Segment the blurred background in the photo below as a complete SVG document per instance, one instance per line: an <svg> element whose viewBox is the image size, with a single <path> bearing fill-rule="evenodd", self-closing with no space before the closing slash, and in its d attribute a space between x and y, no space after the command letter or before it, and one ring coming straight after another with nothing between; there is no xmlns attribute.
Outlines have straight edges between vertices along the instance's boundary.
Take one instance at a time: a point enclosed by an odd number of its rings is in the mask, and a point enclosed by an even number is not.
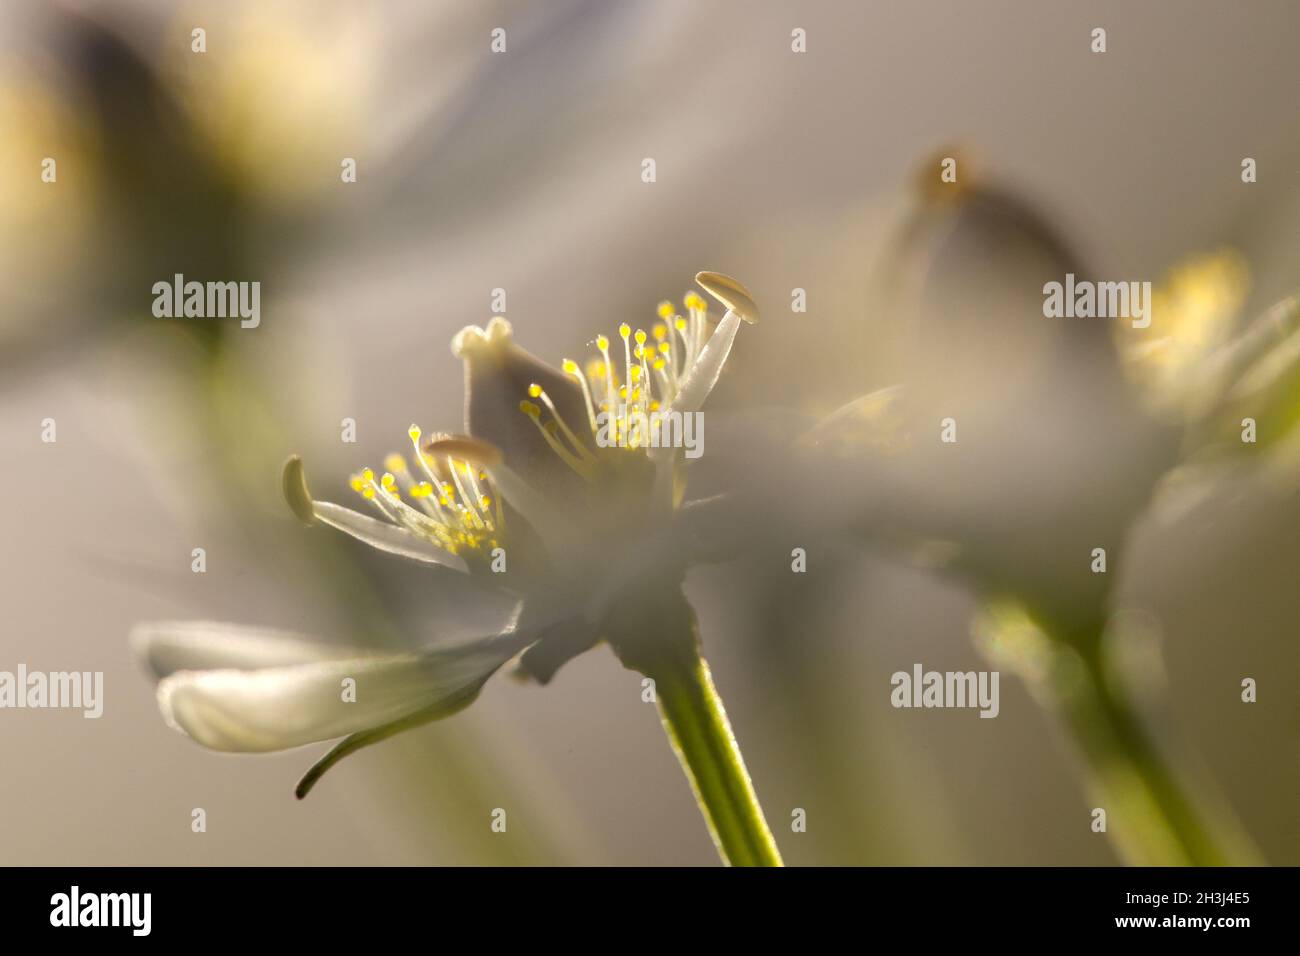
<svg viewBox="0 0 1300 956"><path fill-rule="evenodd" d="M1290 2L1101 4L559 0L548 2L7 2L0 7L0 475L5 503L0 669L104 671L105 716L20 709L0 714L0 864L716 864L716 853L639 680L602 647L573 660L547 688L495 678L470 710L350 757L300 804L292 786L323 747L253 758L211 754L165 726L125 638L140 619L200 618L262 624L387 646L458 637L436 578L295 521L279 498L279 463L302 453L321 497L345 501L347 475L403 445L408 423L457 431L463 410L461 370L447 343L463 324L486 322L498 287L521 345L553 362L685 291L701 268L739 276L766 311L741 337L715 398L719 411L783 407L816 416L872 389L917 379L914 341L877 279L918 204L917 171L959 143L963 167L1028 201L1099 275L1157 281L1187 256L1233 248L1245 264L1244 317L1300 286L1300 126L1294 117L1300 8ZM880 549L826 544L799 578L787 573L792 540L688 578L715 678L789 864L1111 864L1116 850L1087 827L1090 800L1073 746L1017 679L1004 673L1000 718L889 708L888 675L917 661L947 671L984 667L969 637L976 598L962 585ZM1190 518L1134 524L1115 603L1148 614L1162 637L1167 729L1180 766L1222 795L1269 863L1300 864L1298 648L1300 493L1284 468L1279 479L1228 478ZM174 275L262 282L261 324L152 318L152 285ZM922 337L942 362L989 384L1037 357L987 315L957 338ZM1030 409L1011 402L999 420L1014 434ZM1237 702L1244 676L1261 681L1258 704ZM1010 462L1007 481L1032 481L1033 462ZM509 833L490 833L492 808L509 809ZM42 158L57 158L57 183L40 181ZM1259 182L1242 183L1240 161L1256 158ZM789 832L794 807L807 810L807 833ZM793 288L806 289L807 313L789 311ZM207 810L207 833L190 832L194 807ZM43 419L56 419L58 443L41 443ZM206 549L207 573L190 572L194 547ZM357 182L340 181L342 158L356 159ZM1089 50L1096 26L1107 29L1107 52ZM340 441L342 419L356 420L356 444ZM807 53L791 52L793 29L806 30ZM206 30L206 53L191 52L194 28Z"/></svg>

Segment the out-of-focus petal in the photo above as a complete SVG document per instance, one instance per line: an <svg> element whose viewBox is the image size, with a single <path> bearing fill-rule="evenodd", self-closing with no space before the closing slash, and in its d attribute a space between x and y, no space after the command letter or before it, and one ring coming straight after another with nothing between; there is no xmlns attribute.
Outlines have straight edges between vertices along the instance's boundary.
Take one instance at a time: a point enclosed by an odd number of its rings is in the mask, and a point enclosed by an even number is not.
<svg viewBox="0 0 1300 956"><path fill-rule="evenodd" d="M579 618L574 618L550 628L542 634L537 642L521 655L518 664L518 674L545 686L565 663L593 647L599 641L599 633L589 622Z"/></svg>
<svg viewBox="0 0 1300 956"><path fill-rule="evenodd" d="M810 428L798 440L803 447L816 446L820 452L833 455L856 454L871 450L886 451L898 449L906 440L906 421L900 410L904 394L902 386L892 386L866 394L845 404Z"/></svg>
<svg viewBox="0 0 1300 956"><path fill-rule="evenodd" d="M1221 355L1249 288L1249 270L1243 258L1231 249L1212 254L1196 256L1178 265L1153 291L1149 327L1137 328L1125 320L1111 324L1126 374L1139 388L1149 408L1157 413L1174 412L1194 419L1220 399L1227 382L1219 376L1227 370L1214 356Z"/></svg>
<svg viewBox="0 0 1300 956"><path fill-rule="evenodd" d="M359 657L255 670L176 671L158 686L158 703L167 722L210 749L233 752L268 752L335 738L398 721L429 709L445 715L472 701L488 677L531 640L520 635L502 635L455 647L410 654ZM355 680L355 701L345 693L344 679Z"/></svg>
<svg viewBox="0 0 1300 956"><path fill-rule="evenodd" d="M142 623L133 628L130 639L133 649L154 680L160 680L178 671L223 669L248 670L288 666L357 656L362 653L354 648L334 647L293 632L208 621L163 621Z"/></svg>
<svg viewBox="0 0 1300 956"><path fill-rule="evenodd" d="M498 464L486 468L490 479L513 508L539 536L549 558L556 562L564 562L569 555L581 550L581 525L566 519L566 514L555 501L508 465Z"/></svg>

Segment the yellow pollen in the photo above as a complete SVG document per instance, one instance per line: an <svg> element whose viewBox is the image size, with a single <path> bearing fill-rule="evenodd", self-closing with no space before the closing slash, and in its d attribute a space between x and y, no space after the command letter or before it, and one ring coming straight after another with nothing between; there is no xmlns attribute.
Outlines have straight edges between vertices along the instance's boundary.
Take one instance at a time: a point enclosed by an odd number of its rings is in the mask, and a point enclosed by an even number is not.
<svg viewBox="0 0 1300 956"><path fill-rule="evenodd" d="M534 403L525 400L519 403L519 408L521 412L536 420L540 415L540 407Z"/></svg>
<svg viewBox="0 0 1300 956"><path fill-rule="evenodd" d="M666 337L668 333L668 329L666 325L662 324L657 324L653 330L653 335L656 341L662 342Z"/></svg>
<svg viewBox="0 0 1300 956"><path fill-rule="evenodd" d="M562 369L566 374L573 375L577 375L579 371L579 367L575 361L567 358L563 360Z"/></svg>
<svg viewBox="0 0 1300 956"><path fill-rule="evenodd" d="M631 333L631 327L626 323L622 323L618 329L621 339L627 340Z"/></svg>
<svg viewBox="0 0 1300 956"><path fill-rule="evenodd" d="M395 453L389 455L385 460L385 469L391 472L398 473L406 472L407 468L406 461L401 455Z"/></svg>
<svg viewBox="0 0 1300 956"><path fill-rule="evenodd" d="M638 346L644 345L647 340L647 333L642 329L637 329L635 333L634 338Z"/></svg>
<svg viewBox="0 0 1300 956"><path fill-rule="evenodd" d="M608 348L609 345L609 341L607 337L603 335L597 335L596 342L597 348L602 351Z"/></svg>
<svg viewBox="0 0 1300 956"><path fill-rule="evenodd" d="M528 391L529 396L533 398L539 398L543 393L542 387L535 383L529 386Z"/></svg>
<svg viewBox="0 0 1300 956"><path fill-rule="evenodd" d="M366 486L366 484L362 477L358 476L353 476L350 481L350 485L353 490L360 493Z"/></svg>
<svg viewBox="0 0 1300 956"><path fill-rule="evenodd" d="M361 476L362 480L367 484L374 482L374 474L373 470L367 467L362 471Z"/></svg>
<svg viewBox="0 0 1300 956"><path fill-rule="evenodd" d="M662 354L667 355L671 352L671 343L665 341L660 343L659 350Z"/></svg>
<svg viewBox="0 0 1300 956"><path fill-rule="evenodd" d="M666 320L672 317L674 313L674 307L670 301L664 300L657 307L657 313L659 317Z"/></svg>
<svg viewBox="0 0 1300 956"><path fill-rule="evenodd" d="M675 328L680 332L685 332L687 328L687 320L683 317L679 316L674 319Z"/></svg>
<svg viewBox="0 0 1300 956"><path fill-rule="evenodd" d="M408 430L408 434L412 441L418 442L418 441L421 436L421 430L418 425L412 424Z"/></svg>

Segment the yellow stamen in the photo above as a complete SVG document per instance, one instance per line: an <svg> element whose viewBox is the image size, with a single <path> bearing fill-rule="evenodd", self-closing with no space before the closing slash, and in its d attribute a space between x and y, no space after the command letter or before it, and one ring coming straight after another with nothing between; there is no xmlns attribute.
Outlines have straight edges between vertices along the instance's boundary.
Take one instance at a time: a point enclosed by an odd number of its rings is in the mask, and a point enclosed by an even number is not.
<svg viewBox="0 0 1300 956"><path fill-rule="evenodd" d="M577 379L581 387L588 416L590 428L594 434L597 429L596 416L592 396L586 379L577 363L570 359L564 359L562 366L563 371Z"/></svg>
<svg viewBox="0 0 1300 956"><path fill-rule="evenodd" d="M609 350L609 339L603 335L599 335L595 341L602 356L604 371L604 379L606 387L606 401L612 404L615 387Z"/></svg>
<svg viewBox="0 0 1300 956"><path fill-rule="evenodd" d="M594 472L589 462L578 457L561 443L555 434L555 422L549 422L544 426L540 420L540 408L531 402L522 401L519 409L531 419L553 452L573 470L586 480L591 481L594 477Z"/></svg>
<svg viewBox="0 0 1300 956"><path fill-rule="evenodd" d="M572 444L579 458L586 460L594 460L590 451L565 422L547 393L539 385L533 384L529 390L529 394L541 400L552 415L554 422L558 424L559 428Z"/></svg>
<svg viewBox="0 0 1300 956"><path fill-rule="evenodd" d="M461 477L464 467L458 467L458 463L450 457L446 457L446 461L456 488L459 493L460 500L465 503L462 507L476 528L486 528L486 523L473 505L474 500L467 491Z"/></svg>
<svg viewBox="0 0 1300 956"><path fill-rule="evenodd" d="M631 332L631 327L626 323L622 323L619 328L619 333L624 345L625 361L625 381L630 383L631 377L632 359L629 340Z"/></svg>

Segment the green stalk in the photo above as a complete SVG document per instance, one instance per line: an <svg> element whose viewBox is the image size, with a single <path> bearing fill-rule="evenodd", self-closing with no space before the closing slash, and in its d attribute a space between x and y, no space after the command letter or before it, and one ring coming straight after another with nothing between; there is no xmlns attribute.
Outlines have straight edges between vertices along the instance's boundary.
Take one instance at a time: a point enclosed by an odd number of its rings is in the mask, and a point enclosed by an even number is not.
<svg viewBox="0 0 1300 956"><path fill-rule="evenodd" d="M624 622L611 630L610 642L624 664L652 679L663 726L687 777L715 845L724 863L737 866L783 866L776 843L768 826L721 699L713 683L707 663L700 654L695 613L677 587L659 593L656 598L615 617Z"/></svg>
<svg viewBox="0 0 1300 956"><path fill-rule="evenodd" d="M1084 655L1076 684L1060 696L1063 714L1094 775L1104 799L1111 803L1110 822L1115 825L1116 846L1127 862L1139 865L1176 865L1211 866L1242 865L1256 862L1248 847L1224 834L1225 826L1215 827L1159 750L1131 703L1106 678L1103 656L1099 649Z"/></svg>
<svg viewBox="0 0 1300 956"><path fill-rule="evenodd" d="M656 693L663 725L696 797L716 847L725 862L738 866L782 866L781 857L767 824L721 700L712 681L707 663L697 653L692 665L658 671Z"/></svg>
<svg viewBox="0 0 1300 956"><path fill-rule="evenodd" d="M1107 811L1107 835L1126 864L1152 866L1203 866L1248 865L1260 862L1256 851L1225 805L1207 814L1208 793L1191 793L1157 743L1124 688L1116 685L1110 658L1121 635L1108 634L1106 621L1099 617L1073 629L1046 615L1032 616L1013 602L992 602L976 630L984 651L1008 668L1018 671L1042 706L1058 715L1087 764L1097 805Z"/></svg>

